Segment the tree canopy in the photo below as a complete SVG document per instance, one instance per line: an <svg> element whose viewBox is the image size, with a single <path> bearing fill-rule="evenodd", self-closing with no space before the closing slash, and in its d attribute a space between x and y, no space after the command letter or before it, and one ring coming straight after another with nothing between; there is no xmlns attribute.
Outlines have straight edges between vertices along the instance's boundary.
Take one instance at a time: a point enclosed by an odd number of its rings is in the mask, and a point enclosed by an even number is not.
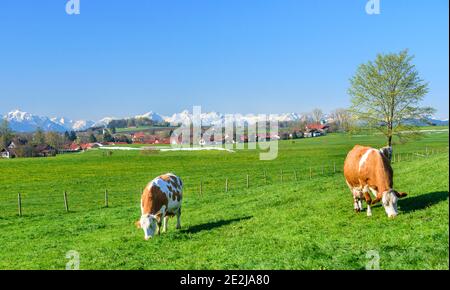
<svg viewBox="0 0 450 290"><path fill-rule="evenodd" d="M434 113L434 109L430 107L422 107L420 103L428 92L428 85L424 80L420 78L417 70L412 61L414 57L409 55L408 50L404 50L398 53L382 54L378 54L375 60L359 66L355 74L350 80L351 85L348 92L352 98L351 112L360 120L364 121L371 127L377 129L386 136L388 146L392 146L392 140L393 136L398 136L402 141L418 134L417 128L414 125L414 120L425 120Z"/></svg>

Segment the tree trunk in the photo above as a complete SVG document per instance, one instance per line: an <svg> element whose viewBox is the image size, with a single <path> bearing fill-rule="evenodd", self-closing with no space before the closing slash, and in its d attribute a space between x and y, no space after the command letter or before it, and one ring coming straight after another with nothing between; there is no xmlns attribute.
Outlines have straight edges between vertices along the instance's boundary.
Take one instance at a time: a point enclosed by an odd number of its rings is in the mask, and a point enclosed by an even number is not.
<svg viewBox="0 0 450 290"><path fill-rule="evenodd" d="M389 121L387 126L388 128L388 146L391 147L392 145L393 128L393 126L392 121Z"/></svg>

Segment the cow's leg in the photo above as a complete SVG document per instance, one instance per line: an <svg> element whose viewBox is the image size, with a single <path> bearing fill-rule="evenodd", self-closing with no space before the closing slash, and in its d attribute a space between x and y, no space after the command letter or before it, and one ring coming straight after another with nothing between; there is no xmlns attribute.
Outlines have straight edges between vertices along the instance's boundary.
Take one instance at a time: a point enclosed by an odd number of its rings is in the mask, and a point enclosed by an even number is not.
<svg viewBox="0 0 450 290"><path fill-rule="evenodd" d="M354 210L358 213L360 211L358 201L359 194L358 191L359 191L358 188L353 186L346 180L346 183L352 193L353 197Z"/></svg>
<svg viewBox="0 0 450 290"><path fill-rule="evenodd" d="M368 185L364 186L361 192L360 205L361 212L363 210L362 201L363 199L367 201L367 197L369 193L369 186ZM370 210L369 206L367 210L370 211ZM369 203L366 204L369 205ZM370 196L369 197L370 199Z"/></svg>
<svg viewBox="0 0 450 290"><path fill-rule="evenodd" d="M181 206L176 213L177 219L176 229L180 229L181 227L180 218L181 220Z"/></svg>
<svg viewBox="0 0 450 290"><path fill-rule="evenodd" d="M160 235L161 229L162 224L165 218L165 207L163 206L160 211L160 216L158 222L158 227L157 231L158 235Z"/></svg>
<svg viewBox="0 0 450 290"><path fill-rule="evenodd" d="M372 200L369 192L365 192L364 194L366 203L367 205L367 216L372 216L371 208L371 204Z"/></svg>
<svg viewBox="0 0 450 290"><path fill-rule="evenodd" d="M358 188L353 188L352 193L353 191L354 206L355 212L359 213L362 209L362 205L361 201L362 195L362 191Z"/></svg>
<svg viewBox="0 0 450 290"><path fill-rule="evenodd" d="M167 228L169 216L166 215L164 218L163 223L163 232L166 232L167 230Z"/></svg>
<svg viewBox="0 0 450 290"><path fill-rule="evenodd" d="M160 235L161 223L162 218L160 218L157 222L157 234Z"/></svg>
<svg viewBox="0 0 450 290"><path fill-rule="evenodd" d="M355 212L359 213L357 212L359 212L358 199L355 195L353 199L354 201L354 208Z"/></svg>

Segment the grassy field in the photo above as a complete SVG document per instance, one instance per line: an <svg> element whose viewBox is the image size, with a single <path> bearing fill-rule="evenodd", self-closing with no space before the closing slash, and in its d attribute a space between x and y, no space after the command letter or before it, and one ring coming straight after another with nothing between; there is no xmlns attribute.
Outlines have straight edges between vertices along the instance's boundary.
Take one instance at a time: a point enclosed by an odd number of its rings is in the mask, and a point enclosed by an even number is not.
<svg viewBox="0 0 450 290"><path fill-rule="evenodd" d="M449 269L448 132L427 133L422 139L394 147L395 153L402 153L401 162L393 163L396 189L408 192L409 196L399 202L399 215L394 221L387 218L381 206L374 206L372 218L352 212L352 196L345 184L342 174L342 165L346 154L356 143L381 147L385 141L378 136L352 136L333 134L323 137L280 142L279 157L272 161L259 161L258 151L248 150L232 153L220 151L188 152L163 152L145 155L137 151L115 151L112 156L106 156L100 149L83 153L61 155L51 158L0 160L0 269L64 269L67 262L66 253L75 249L80 255L80 269L363 269L370 258L367 254L375 250L379 255L381 269ZM142 231L135 228L134 223L139 217L140 192L150 179L169 171L179 174L185 184L181 231L175 230L175 219L170 220L168 233L144 242ZM23 218L17 215L17 192L23 193ZM64 211L63 193L68 192L70 213ZM102 207L105 188L109 191L109 208ZM229 179L230 192L224 191L226 178ZM248 173L250 187L245 186ZM201 181L203 194L198 193Z"/></svg>

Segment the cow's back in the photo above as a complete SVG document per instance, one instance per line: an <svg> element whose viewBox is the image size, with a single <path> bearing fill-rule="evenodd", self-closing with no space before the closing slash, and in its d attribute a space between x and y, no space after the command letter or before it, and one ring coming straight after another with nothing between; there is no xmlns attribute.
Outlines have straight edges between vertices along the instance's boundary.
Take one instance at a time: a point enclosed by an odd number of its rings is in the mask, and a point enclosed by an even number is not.
<svg viewBox="0 0 450 290"><path fill-rule="evenodd" d="M167 214L171 215L175 211L179 209L181 205L183 184L180 178L173 174L169 173L157 177L147 184L142 194L141 201L141 206L142 214L156 214L160 211L162 207L165 207Z"/></svg>
<svg viewBox="0 0 450 290"><path fill-rule="evenodd" d="M349 186L354 187L362 187L367 186L379 192L383 192L392 188L393 178L393 172L388 158L381 153L379 149L357 145L348 153L344 166L344 175Z"/></svg>
<svg viewBox="0 0 450 290"><path fill-rule="evenodd" d="M359 167L361 159L368 151L372 149L372 148L364 146L359 145L355 145L352 150L348 153L344 163L344 175L347 182L351 187L356 187L360 185L359 172Z"/></svg>

